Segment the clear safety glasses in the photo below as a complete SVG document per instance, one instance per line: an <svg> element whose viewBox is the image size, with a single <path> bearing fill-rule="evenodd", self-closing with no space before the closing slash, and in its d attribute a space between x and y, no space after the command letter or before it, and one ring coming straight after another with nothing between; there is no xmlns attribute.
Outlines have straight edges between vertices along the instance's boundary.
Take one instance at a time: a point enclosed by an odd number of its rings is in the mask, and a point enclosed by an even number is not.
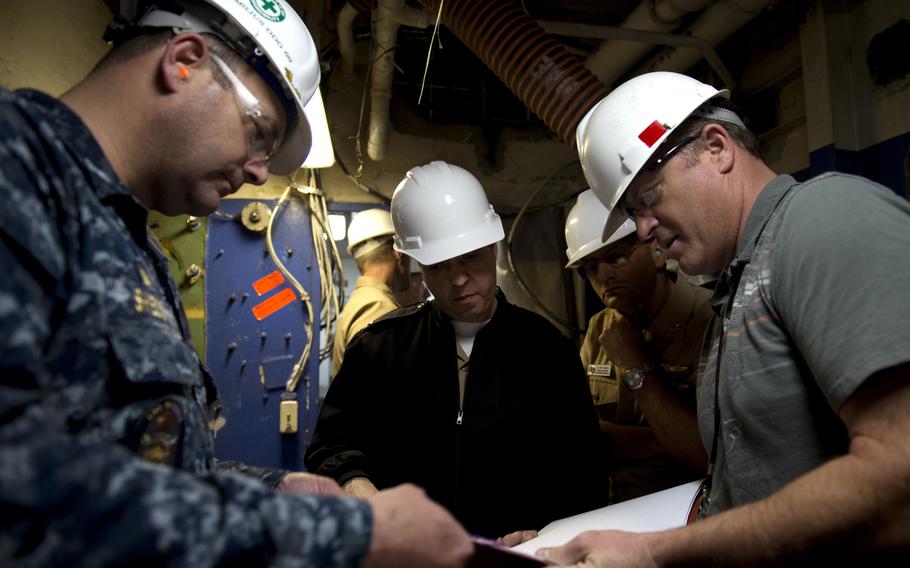
<svg viewBox="0 0 910 568"><path fill-rule="evenodd" d="M630 218L634 218L636 212L650 208L658 201L661 195L660 184L655 182L642 189L627 190L617 203L617 208ZM665 165L681 150L701 135L697 134L688 137L664 152L660 156L643 166L640 173L652 173L658 171Z"/></svg>
<svg viewBox="0 0 910 568"><path fill-rule="evenodd" d="M222 59L210 51L211 58L230 83L235 100L242 115L248 132L250 159L267 163L271 160L278 148L280 142L279 129L276 121L265 113L261 103Z"/></svg>

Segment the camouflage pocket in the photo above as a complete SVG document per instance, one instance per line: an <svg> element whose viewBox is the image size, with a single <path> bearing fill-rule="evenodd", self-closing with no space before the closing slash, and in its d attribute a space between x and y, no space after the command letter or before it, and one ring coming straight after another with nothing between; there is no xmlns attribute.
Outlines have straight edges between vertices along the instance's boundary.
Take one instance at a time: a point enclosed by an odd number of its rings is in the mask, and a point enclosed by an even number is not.
<svg viewBox="0 0 910 568"><path fill-rule="evenodd" d="M109 337L112 349L127 381L140 384L157 383L176 384L197 387L202 387L202 380L199 364L190 346L183 341L178 331L156 322L145 322L134 320L127 320L114 323L109 331Z"/></svg>

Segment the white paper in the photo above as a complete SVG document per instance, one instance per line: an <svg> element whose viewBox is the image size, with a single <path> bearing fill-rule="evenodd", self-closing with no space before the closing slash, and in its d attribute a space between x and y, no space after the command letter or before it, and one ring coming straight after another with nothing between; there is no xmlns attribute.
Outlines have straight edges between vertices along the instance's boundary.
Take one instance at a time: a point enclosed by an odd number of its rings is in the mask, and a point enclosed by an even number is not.
<svg viewBox="0 0 910 568"><path fill-rule="evenodd" d="M649 532L681 527L685 525L700 488L704 480L699 480L651 494L552 522L539 531L539 536L512 548L515 550L532 554L539 548L561 546L582 532L593 530L607 530L612 529L633 532Z"/></svg>

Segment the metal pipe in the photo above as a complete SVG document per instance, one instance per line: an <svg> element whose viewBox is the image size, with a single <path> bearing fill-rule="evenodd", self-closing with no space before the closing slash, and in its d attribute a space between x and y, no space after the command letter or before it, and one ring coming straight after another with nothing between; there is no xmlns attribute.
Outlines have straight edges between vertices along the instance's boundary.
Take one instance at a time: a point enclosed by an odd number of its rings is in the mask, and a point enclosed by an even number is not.
<svg viewBox="0 0 910 568"><path fill-rule="evenodd" d="M405 0L380 0L377 7L372 12L374 35L375 57L372 63L371 80L370 126L367 150L370 158L375 161L380 161L385 158L390 128L389 109L393 75L395 67L394 52L397 41L397 34L400 24L395 15L404 5Z"/></svg>
<svg viewBox="0 0 910 568"><path fill-rule="evenodd" d="M723 41L760 13L770 2L770 0L719 0L697 18L686 32L692 35L703 38L712 45L716 45ZM679 49L672 47L663 50L636 68L632 74L637 74L659 70L684 72L697 62L700 56L699 52L692 49Z"/></svg>
<svg viewBox="0 0 910 568"><path fill-rule="evenodd" d="M426 28L433 23L432 16L423 10L416 9L405 5L404 0L381 0L374 11L369 0L351 0L344 5L339 13L338 19L339 49L341 53L341 67L342 79L350 81L354 76L354 51L353 22L359 12L372 10L374 38L373 53L375 57L371 67L371 96L370 121L367 151L370 158L376 161L384 160L391 126L389 119L389 106L394 68L394 49L397 42L397 32L400 25L422 28Z"/></svg>
<svg viewBox="0 0 910 568"><path fill-rule="evenodd" d="M682 15L703 10L710 0L665 0L645 1L638 4L619 27L625 29L640 30L654 32L669 32L678 28ZM625 72L646 55L651 46L638 40L631 42L603 41L594 53L587 58L585 65L603 82L610 85L620 78ZM617 35L610 39L622 40Z"/></svg>
<svg viewBox="0 0 910 568"><path fill-rule="evenodd" d="M350 2L346 2L340 10L337 19L337 28L341 65L341 77L346 81L351 81L354 77L354 64L355 52L353 30L353 23L356 18L358 11Z"/></svg>
<svg viewBox="0 0 910 568"><path fill-rule="evenodd" d="M405 4L403 7L393 14L400 25L415 28L424 29L432 25L435 21L432 15L425 10L414 8Z"/></svg>
<svg viewBox="0 0 910 568"><path fill-rule="evenodd" d="M713 46L706 39L696 36L625 28L609 26L549 21L540 21L541 26L548 32L557 35L606 39L615 39L649 45L665 45L697 49L701 53L731 91L735 89L735 80L732 74L720 58Z"/></svg>

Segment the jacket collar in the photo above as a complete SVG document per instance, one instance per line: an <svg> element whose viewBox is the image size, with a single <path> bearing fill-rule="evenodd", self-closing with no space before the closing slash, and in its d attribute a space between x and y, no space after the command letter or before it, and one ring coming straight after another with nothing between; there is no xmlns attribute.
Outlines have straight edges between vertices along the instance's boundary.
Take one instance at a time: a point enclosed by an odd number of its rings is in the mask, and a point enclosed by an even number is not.
<svg viewBox="0 0 910 568"><path fill-rule="evenodd" d="M496 296L497 304L493 315L488 323L483 329L487 329L508 313L513 307L506 298L502 290L497 285L496 292ZM429 301L430 307L432 312L434 321L440 324L446 323L451 328L451 319L440 307L436 301Z"/></svg>

